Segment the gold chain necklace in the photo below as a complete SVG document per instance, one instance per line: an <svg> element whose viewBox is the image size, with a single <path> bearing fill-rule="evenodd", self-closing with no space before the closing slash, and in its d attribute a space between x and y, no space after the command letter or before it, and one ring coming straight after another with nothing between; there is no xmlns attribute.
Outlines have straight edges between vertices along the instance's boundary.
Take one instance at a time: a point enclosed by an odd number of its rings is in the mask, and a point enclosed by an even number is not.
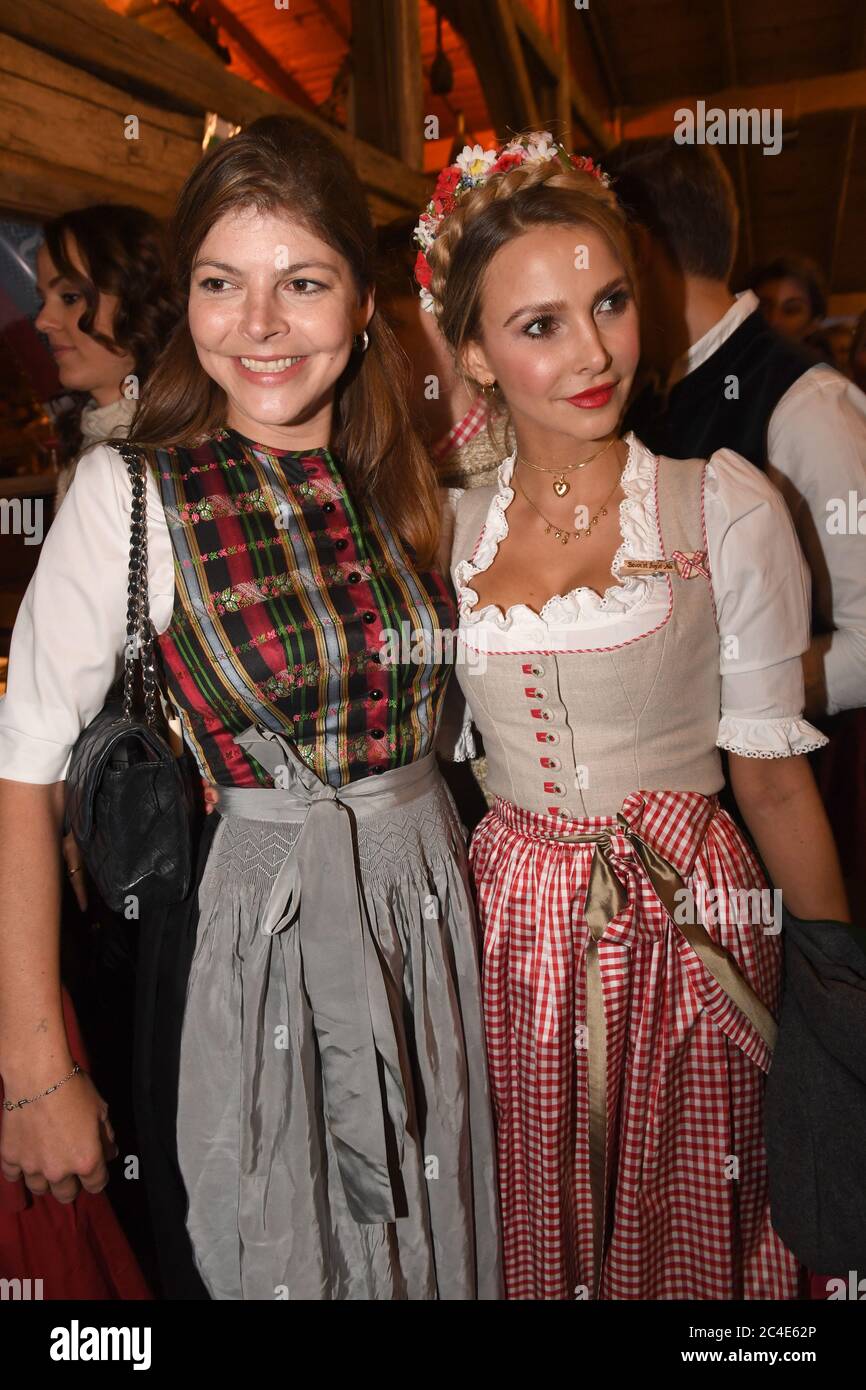
<svg viewBox="0 0 866 1390"><path fill-rule="evenodd" d="M523 458L518 453L517 462L523 464L534 471L556 475L552 484L554 493L561 498L567 495L570 490L570 485L564 474L584 468L604 454L616 440L617 436L613 434L604 445L588 458L565 468L552 468L536 465Z"/></svg>
<svg viewBox="0 0 866 1390"><path fill-rule="evenodd" d="M545 523L545 534L554 533L554 538L563 544L567 544L572 534L578 540L589 536L601 517L607 515L607 506L620 484L624 466L621 464L616 481L612 489L586 527L572 531L558 527L556 523L548 519L528 496L520 483L514 478L519 490L527 502Z"/></svg>

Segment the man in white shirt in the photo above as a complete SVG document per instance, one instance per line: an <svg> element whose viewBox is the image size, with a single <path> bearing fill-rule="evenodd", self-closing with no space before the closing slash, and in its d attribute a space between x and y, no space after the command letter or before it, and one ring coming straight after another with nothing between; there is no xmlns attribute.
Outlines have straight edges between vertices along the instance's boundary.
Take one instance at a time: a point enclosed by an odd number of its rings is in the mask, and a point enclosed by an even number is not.
<svg viewBox="0 0 866 1390"><path fill-rule="evenodd" d="M808 715L831 714L866 705L866 396L846 378L767 328L752 291L733 296L727 285L736 250L738 214L733 185L713 147L679 145L671 138L624 142L604 158L616 191L634 224L641 292L642 343L645 365L657 380L633 402L626 422L653 451L675 457L708 457L718 448L731 447L767 472L788 502L813 578L814 631L804 663Z"/></svg>

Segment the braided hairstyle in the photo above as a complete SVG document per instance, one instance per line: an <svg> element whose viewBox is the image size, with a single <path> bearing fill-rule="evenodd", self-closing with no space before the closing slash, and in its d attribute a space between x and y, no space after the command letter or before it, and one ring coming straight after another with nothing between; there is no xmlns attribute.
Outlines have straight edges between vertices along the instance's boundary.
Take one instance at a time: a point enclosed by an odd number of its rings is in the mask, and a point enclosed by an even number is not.
<svg viewBox="0 0 866 1390"><path fill-rule="evenodd" d="M427 256L431 272L429 288L439 325L455 356L457 365L469 388L476 387L462 366L462 351L466 344L480 337L480 317L485 275L496 252L512 239L538 226L589 226L600 232L609 242L636 294L638 288L627 224L613 190L592 175L577 169L565 171L557 160L518 166L490 177L485 183L462 194L453 210L445 216ZM497 387L488 402L492 411L503 412L502 396Z"/></svg>

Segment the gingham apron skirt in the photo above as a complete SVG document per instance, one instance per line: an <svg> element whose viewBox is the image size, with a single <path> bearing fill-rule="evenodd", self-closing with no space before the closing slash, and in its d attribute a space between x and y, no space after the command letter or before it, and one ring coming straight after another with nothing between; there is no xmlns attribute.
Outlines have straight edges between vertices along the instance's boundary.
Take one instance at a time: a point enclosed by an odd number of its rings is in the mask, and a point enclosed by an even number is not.
<svg viewBox="0 0 866 1390"><path fill-rule="evenodd" d="M493 1126L484 1047L477 938L460 823L433 756L335 790L319 780L279 735L250 732L238 739L271 773L280 765L291 777L285 789L221 789L221 815L199 892L200 919L189 979L181 1043L177 1137L180 1166L188 1196L187 1226L202 1279L214 1299L497 1299L502 1287Z"/></svg>
<svg viewBox="0 0 866 1390"><path fill-rule="evenodd" d="M515 1299L792 1299L798 1297L798 1263L771 1229L762 1131L762 1102L779 994L781 947L774 923L750 922L758 899L738 892L767 888L759 866L733 821L714 798L690 792L652 792L630 794L618 816L566 822L499 800L477 828L469 854L483 936L483 995L490 1073L496 1112L507 1298ZM691 892L696 913L684 908L681 927L663 903L674 883Z"/></svg>

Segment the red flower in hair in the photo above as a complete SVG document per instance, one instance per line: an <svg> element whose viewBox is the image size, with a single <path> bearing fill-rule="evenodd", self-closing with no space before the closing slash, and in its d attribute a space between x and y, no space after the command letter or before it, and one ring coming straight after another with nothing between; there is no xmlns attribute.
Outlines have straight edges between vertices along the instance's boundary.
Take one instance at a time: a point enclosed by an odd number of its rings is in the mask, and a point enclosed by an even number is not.
<svg viewBox="0 0 866 1390"><path fill-rule="evenodd" d="M453 193L449 193L441 196L435 194L432 203L432 208L434 216L438 219L447 215L456 207L457 200Z"/></svg>
<svg viewBox="0 0 866 1390"><path fill-rule="evenodd" d="M414 275L417 282L423 289L429 289L432 276L431 270L423 251L419 251L416 260L414 270Z"/></svg>
<svg viewBox="0 0 866 1390"><path fill-rule="evenodd" d="M518 151L509 151L500 155L490 168L489 174L506 173L512 169L519 166L525 162L526 155Z"/></svg>
<svg viewBox="0 0 866 1390"><path fill-rule="evenodd" d="M444 167L438 177L434 192L434 197L440 197L444 195L453 193L462 175L460 168L456 165Z"/></svg>

